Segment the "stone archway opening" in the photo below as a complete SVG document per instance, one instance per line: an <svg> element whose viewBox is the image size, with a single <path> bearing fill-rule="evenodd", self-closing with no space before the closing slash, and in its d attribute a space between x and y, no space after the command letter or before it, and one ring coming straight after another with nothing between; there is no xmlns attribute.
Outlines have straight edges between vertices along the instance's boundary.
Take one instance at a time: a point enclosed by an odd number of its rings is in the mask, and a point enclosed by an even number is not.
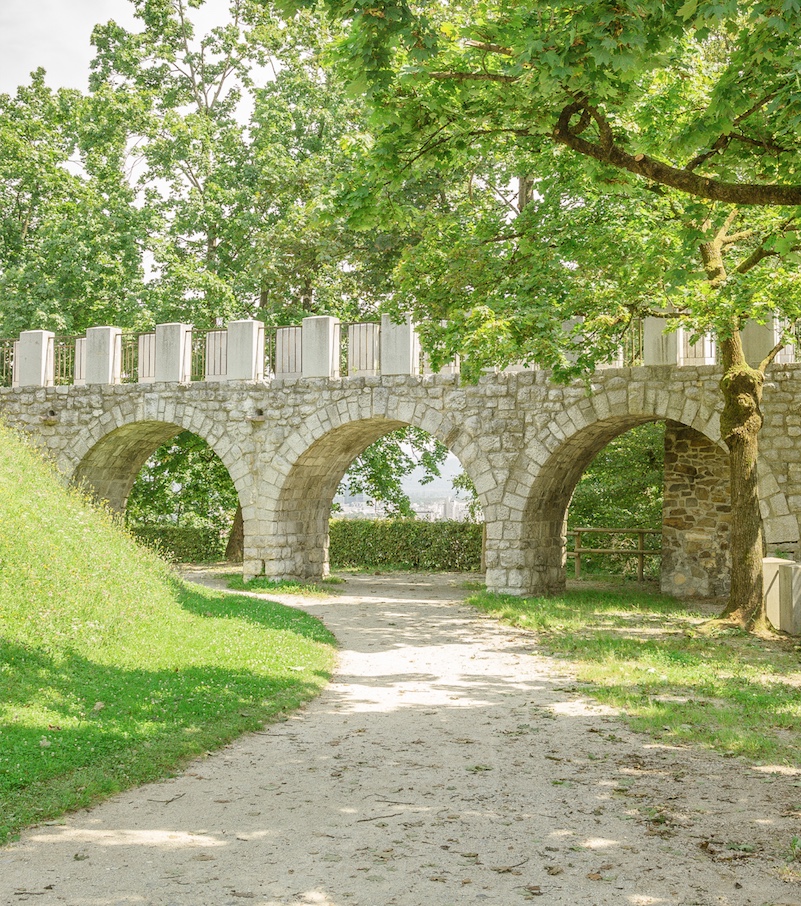
<svg viewBox="0 0 801 906"><path fill-rule="evenodd" d="M221 554L238 507L238 494L228 469L206 441L176 424L152 421L144 421L127 424L108 433L90 449L76 470L73 480L122 517L135 534L149 541L157 541L164 550L172 550L179 559L208 559Z"/></svg>
<svg viewBox="0 0 801 906"><path fill-rule="evenodd" d="M154 451L180 433L182 428L175 424L153 421L142 421L125 425L109 432L91 448L78 466L73 477L73 482L82 487L99 500L105 502L115 513L124 514L129 495L139 472Z"/></svg>
<svg viewBox="0 0 801 906"><path fill-rule="evenodd" d="M725 595L727 591L729 558L728 534L730 517L728 453L721 445L690 426L675 421L664 420L664 470L662 482L660 587L665 592L681 597ZM525 566L532 586L550 594L564 591L566 581L568 512L573 497L582 476L598 454L614 440L634 428L663 420L653 418L627 416L601 420L575 433L561 444L545 462L526 502L523 545Z"/></svg>
<svg viewBox="0 0 801 906"><path fill-rule="evenodd" d="M370 459L364 454L374 450L373 445L410 426L405 422L383 417L361 419L338 426L315 441L295 460L282 484L275 507L273 534L277 541L273 560L265 560L265 572L269 575L305 580L318 579L329 573L329 524L334 500L338 492L348 484L347 475L355 488L364 487L365 469L361 469L355 482L351 468L356 461ZM415 516L412 510L404 512L391 508L388 515ZM353 513L364 517L381 515L381 509L373 507L373 512ZM444 447L435 437L428 435L435 442Z"/></svg>
<svg viewBox="0 0 801 906"><path fill-rule="evenodd" d="M154 539L181 561L242 560L243 552L242 516L237 490L225 465L209 444L199 436L188 431L182 431L152 452L138 472L127 500L125 515L127 524L134 534L148 540Z"/></svg>
<svg viewBox="0 0 801 906"><path fill-rule="evenodd" d="M665 424L659 420L633 427L615 437L594 456L580 477L572 495L567 513L567 576L586 579L609 576L624 578L658 578L660 565L659 553L635 556L630 551L641 548L659 550L662 519ZM586 553L599 548L606 553ZM619 549L621 553L608 553Z"/></svg>

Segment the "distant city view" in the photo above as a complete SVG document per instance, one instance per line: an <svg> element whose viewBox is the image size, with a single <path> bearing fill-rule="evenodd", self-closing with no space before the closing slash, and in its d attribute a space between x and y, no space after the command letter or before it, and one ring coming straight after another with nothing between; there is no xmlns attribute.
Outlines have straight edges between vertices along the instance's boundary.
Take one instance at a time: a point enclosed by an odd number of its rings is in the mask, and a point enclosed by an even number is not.
<svg viewBox="0 0 801 906"><path fill-rule="evenodd" d="M451 453L441 467L441 476L426 484L419 483L425 472L421 467L403 480L403 487L418 518L431 522L446 520L465 521L468 517L467 502L461 492L454 490L452 480L462 471L460 461ZM333 502L341 507L336 514L337 518L353 518L370 519L383 518L387 515L382 504L374 501L366 494L345 494L336 496Z"/></svg>

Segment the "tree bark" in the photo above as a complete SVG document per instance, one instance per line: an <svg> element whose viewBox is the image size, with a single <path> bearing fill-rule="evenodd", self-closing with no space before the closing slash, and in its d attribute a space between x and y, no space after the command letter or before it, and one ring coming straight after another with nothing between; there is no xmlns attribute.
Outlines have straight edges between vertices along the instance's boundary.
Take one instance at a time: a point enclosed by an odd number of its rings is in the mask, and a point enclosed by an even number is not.
<svg viewBox="0 0 801 906"><path fill-rule="evenodd" d="M732 618L749 630L766 623L763 595L762 564L764 545L757 481L758 437L762 424L761 402L764 376L761 370L749 366L744 357L739 331L735 329L731 338L720 340L724 374L720 384L724 405L721 417L721 433L730 453L731 521L730 543L732 564L730 597L723 615Z"/></svg>
<svg viewBox="0 0 801 906"><path fill-rule="evenodd" d="M238 505L226 549L225 556L226 560L232 562L242 562L244 555L244 536L242 510L240 505Z"/></svg>

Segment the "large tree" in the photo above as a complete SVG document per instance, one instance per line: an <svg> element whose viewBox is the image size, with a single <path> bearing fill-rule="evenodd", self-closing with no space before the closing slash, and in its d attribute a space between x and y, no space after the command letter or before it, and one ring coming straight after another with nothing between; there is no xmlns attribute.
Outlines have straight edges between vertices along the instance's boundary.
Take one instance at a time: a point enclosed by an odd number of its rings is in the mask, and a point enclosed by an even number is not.
<svg viewBox="0 0 801 906"><path fill-rule="evenodd" d="M331 211L335 173L345 173L362 154L367 136L361 104L347 93L344 81L321 66L321 52L331 33L315 14L300 16L289 28L250 0L230 0L227 19L206 34L195 27L195 10L204 0L132 0L140 28L129 31L112 22L96 27L90 98L100 123L109 119L104 109L128 111L112 120L120 128L105 135L89 134L99 147L110 143L127 149L127 164L148 229L146 252L150 276L142 289L138 310L149 321L184 320L205 328L234 317L255 316L274 326L296 322L308 314L332 314L350 322L370 317L388 291L388 281L401 244L396 226L371 235L351 229ZM421 461L433 478L446 450L419 432L409 431L381 440L358 460L345 480L352 490L366 490L397 514L409 515L412 509L399 479ZM200 467L194 441L185 435L157 452L135 486L131 518L140 521L157 511L152 492L159 476L171 487L175 472ZM209 469L207 482L210 495L232 496L218 470Z"/></svg>
<svg viewBox="0 0 801 906"><path fill-rule="evenodd" d="M350 29L337 48L341 62L371 103L376 139L372 171L365 174L378 195L397 198L404 181L427 169L471 171L470 191L460 210L427 218L420 242L399 270L404 286L396 305L432 319L428 340L436 353L468 352L474 365L518 359L554 366L563 377L610 357L634 317L650 314L716 336L722 369L722 435L730 451L732 498L732 583L728 613L748 627L762 621L762 534L756 478L762 385L779 345L759 363L746 362L739 332L749 319L763 321L775 312L793 324L800 314L797 219L801 200L801 86L801 8L796 0L644 0L592 0L582 3L470 0L454 3L328 0L327 7ZM362 193L343 193L355 223L374 221L387 206Z"/></svg>
<svg viewBox="0 0 801 906"><path fill-rule="evenodd" d="M14 96L0 94L0 332L10 337L25 329L44 328L76 333L99 323L136 324L137 301L142 289L142 255L147 216L133 204L135 194L119 164L124 148L113 125L120 117L119 107L112 103L104 105L101 117L93 100L74 90L52 90L46 85L44 70L33 72L30 83L19 87Z"/></svg>

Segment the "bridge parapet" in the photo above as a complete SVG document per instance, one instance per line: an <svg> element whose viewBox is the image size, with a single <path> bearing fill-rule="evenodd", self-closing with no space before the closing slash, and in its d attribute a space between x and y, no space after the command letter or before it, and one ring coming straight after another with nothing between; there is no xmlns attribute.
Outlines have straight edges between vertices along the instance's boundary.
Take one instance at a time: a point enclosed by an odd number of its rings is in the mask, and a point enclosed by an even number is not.
<svg viewBox="0 0 801 906"><path fill-rule="evenodd" d="M396 325L386 314L380 322L344 323L328 315L305 318L301 325L271 328L254 319L242 319L223 327L201 331L186 323L158 324L153 331L137 334L114 327L95 327L88 329L85 337L59 337L47 330L24 331L17 340L0 340L0 386L39 387L92 384L151 383L286 380L318 377L335 379L341 376L412 375L432 373L429 360L422 352L417 334L410 318ZM714 340L708 336L695 337L685 328L666 332L663 318L646 318L633 333L625 357L627 366L663 366L684 367L715 364L717 355ZM775 316L764 325L749 323L741 334L747 361L756 366L779 341L783 325ZM795 348L790 344L776 358L777 366L795 362ZM458 360L442 368L439 373L459 374ZM513 365L506 372L536 370L535 366ZM623 352L619 359L601 367L623 367Z"/></svg>
<svg viewBox="0 0 801 906"><path fill-rule="evenodd" d="M86 384L175 383L234 381L291 380L301 378L337 378L345 376L410 375L432 373L410 319L397 325L384 315L381 324L370 322L343 324L335 317L317 316L304 319L301 325L267 329L262 322L251 319L233 321L225 328L199 330L186 323L158 324L153 331L137 334L114 327L91 327L84 337L60 337L51 331L38 330L24 331L18 339L0 340L0 386L23 387L82 386ZM458 373L458 365L443 368L442 373Z"/></svg>

